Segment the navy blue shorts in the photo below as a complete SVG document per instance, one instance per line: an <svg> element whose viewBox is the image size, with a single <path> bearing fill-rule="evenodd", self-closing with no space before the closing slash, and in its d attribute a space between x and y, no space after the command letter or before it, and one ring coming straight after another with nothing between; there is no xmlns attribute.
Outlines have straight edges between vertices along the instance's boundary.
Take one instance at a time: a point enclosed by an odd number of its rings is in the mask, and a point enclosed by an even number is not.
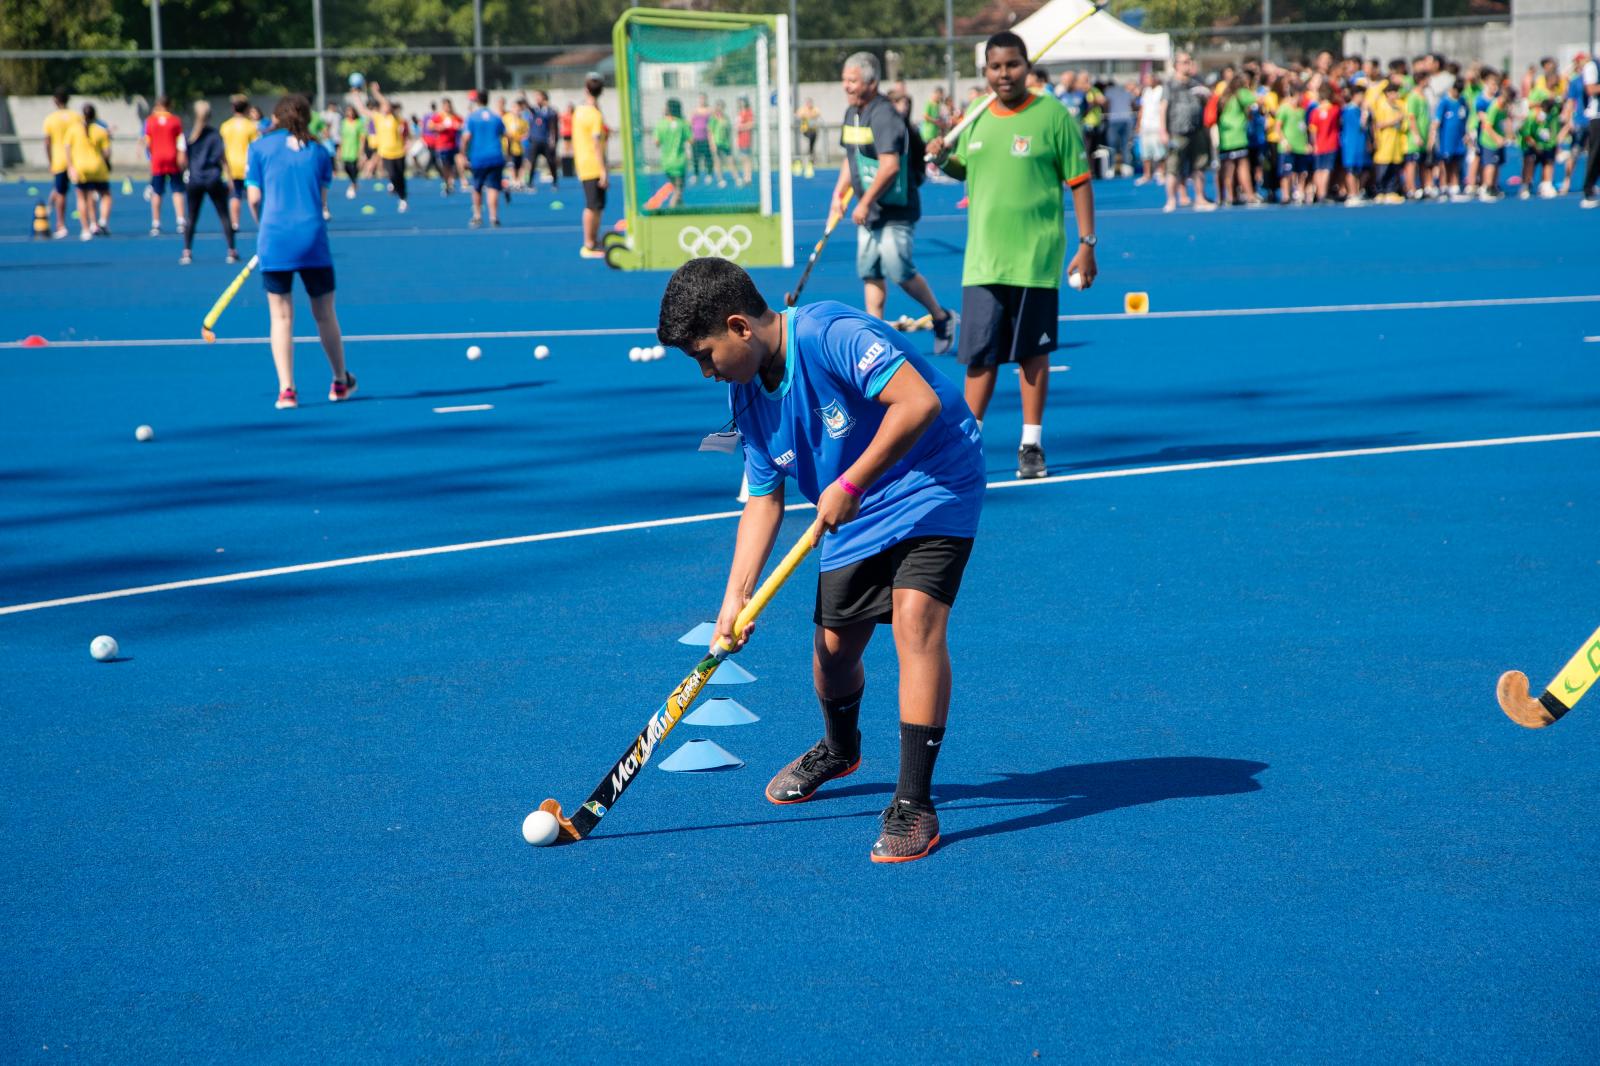
<svg viewBox="0 0 1600 1066"><path fill-rule="evenodd" d="M309 297L317 298L335 291L335 276L333 267L329 267L303 268L296 270L262 271L263 286L268 293L278 295L289 295L292 290L292 284L295 274L299 273L304 289Z"/></svg>
<svg viewBox="0 0 1600 1066"><path fill-rule="evenodd" d="M1296 173L1309 173L1312 169L1313 156L1309 154L1301 154L1285 153L1280 156L1279 169L1280 176L1286 176Z"/></svg>
<svg viewBox="0 0 1600 1066"><path fill-rule="evenodd" d="M181 194L185 192L185 185L182 175L152 175L150 179L150 188L156 197L164 195L170 190L173 194Z"/></svg>
<svg viewBox="0 0 1600 1066"><path fill-rule="evenodd" d="M472 172L472 187L481 193L486 187L498 191L503 188L502 179L502 168L498 166L475 168Z"/></svg>
<svg viewBox="0 0 1600 1066"><path fill-rule="evenodd" d="M1480 147L1479 152L1479 162L1481 166L1500 166L1504 164L1506 152L1504 146L1496 148Z"/></svg>
<svg viewBox="0 0 1600 1066"><path fill-rule="evenodd" d="M1419 152L1409 152L1404 155L1403 160L1405 163L1412 164L1420 163L1422 160L1422 154Z"/></svg>
<svg viewBox="0 0 1600 1066"><path fill-rule="evenodd" d="M232 179L230 189L229 198L241 200L245 199L245 183L244 179Z"/></svg>
<svg viewBox="0 0 1600 1066"><path fill-rule="evenodd" d="M1337 153L1333 152L1317 153L1314 157L1314 169L1318 171L1332 170L1335 164Z"/></svg>
<svg viewBox="0 0 1600 1066"><path fill-rule="evenodd" d="M1555 159L1555 149L1551 148L1547 148L1526 153L1531 155L1537 165L1553 164Z"/></svg>
<svg viewBox="0 0 1600 1066"><path fill-rule="evenodd" d="M1059 290L995 284L963 287L957 361L969 367L983 368L1045 356L1054 351L1058 343Z"/></svg>
<svg viewBox="0 0 1600 1066"><path fill-rule="evenodd" d="M71 187L70 180L67 172L63 171L52 175L53 189L54 192L63 196L67 194Z"/></svg>

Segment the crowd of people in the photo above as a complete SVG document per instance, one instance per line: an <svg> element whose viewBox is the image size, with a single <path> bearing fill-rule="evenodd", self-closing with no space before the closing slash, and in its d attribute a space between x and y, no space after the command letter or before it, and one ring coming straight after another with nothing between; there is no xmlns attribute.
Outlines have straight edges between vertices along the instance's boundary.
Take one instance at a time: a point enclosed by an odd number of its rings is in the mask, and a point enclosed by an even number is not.
<svg viewBox="0 0 1600 1066"><path fill-rule="evenodd" d="M353 76L347 97L311 112L308 135L328 152L346 181L345 198L356 200L363 180L381 179L402 214L408 209L409 178L437 179L441 196L467 191L472 197L471 226L481 226L486 205L489 224L498 226L500 197L515 191L537 192L540 166L556 190L564 177L578 179L587 194L586 230L595 230L584 251L598 258L598 223L605 199L604 154L607 131L594 106L602 84L596 76L588 80L589 102L556 110L543 90L489 102L488 92L469 91L466 113L458 113L449 97L430 102L426 114L409 114L378 85ZM250 145L279 126L246 97L238 94L230 102L232 115L213 128L209 102L196 101L189 121L174 113L170 97L158 97L137 133L149 167L145 196L150 208L150 236L161 236L164 204L170 199L176 233L186 239L182 262L188 263L198 210L209 198L216 206L231 248L244 196ZM91 102L73 109L66 89L54 93L55 109L44 119L43 134L52 177L48 232L56 239L69 238L68 218L74 189L81 241L111 234L112 131ZM711 157L718 179L749 180L747 166L741 175L728 153Z"/></svg>

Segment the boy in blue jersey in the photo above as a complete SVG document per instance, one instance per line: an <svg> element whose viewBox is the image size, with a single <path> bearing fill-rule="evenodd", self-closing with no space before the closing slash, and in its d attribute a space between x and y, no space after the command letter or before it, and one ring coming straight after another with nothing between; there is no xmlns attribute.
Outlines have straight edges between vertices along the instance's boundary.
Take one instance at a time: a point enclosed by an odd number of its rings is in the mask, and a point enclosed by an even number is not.
<svg viewBox="0 0 1600 1066"><path fill-rule="evenodd" d="M870 855L874 862L903 862L924 857L938 844L940 826L930 798L931 778L948 716L952 676L945 632L980 517L985 481L980 434L960 391L878 318L836 302L815 303L780 313L769 308L744 270L726 260L703 257L677 269L662 299L658 329L660 343L680 348L697 360L703 375L727 383L734 422L743 436L750 497L743 513L717 632L737 650L750 634L732 632L738 613L750 599L783 521L785 478L818 508L812 535L822 545L815 614L813 675L825 723L825 738L782 770L766 787L766 798L779 805L809 800L824 782L851 774L861 762L858 716L866 682L861 658L878 624L892 623L899 664L901 751L898 786Z"/></svg>
<svg viewBox="0 0 1600 1066"><path fill-rule="evenodd" d="M472 217L469 224L474 228L481 226L483 203L486 191L490 226L499 227L498 208L505 162L502 141L505 136L505 126L501 116L487 105L487 94L480 90L475 94L481 105L471 112L465 122L461 142L461 154L467 158L472 175Z"/></svg>
<svg viewBox="0 0 1600 1066"><path fill-rule="evenodd" d="M1433 128L1430 132L1430 147L1441 164L1443 172L1441 194L1447 193L1456 200L1464 199L1461 189L1464 162L1466 154L1466 138L1469 113L1468 103L1462 96L1462 86L1459 79L1450 85L1446 95L1440 98L1435 112Z"/></svg>

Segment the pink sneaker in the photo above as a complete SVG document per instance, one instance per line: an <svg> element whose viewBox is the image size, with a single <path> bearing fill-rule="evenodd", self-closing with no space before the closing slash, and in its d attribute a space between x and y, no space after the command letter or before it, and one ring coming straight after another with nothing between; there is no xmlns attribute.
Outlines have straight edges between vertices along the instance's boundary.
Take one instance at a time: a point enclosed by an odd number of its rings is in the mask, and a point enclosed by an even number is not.
<svg viewBox="0 0 1600 1066"><path fill-rule="evenodd" d="M346 371L343 383L336 378L331 384L328 399L332 402L339 402L347 399L357 391L357 382L354 375Z"/></svg>
<svg viewBox="0 0 1600 1066"><path fill-rule="evenodd" d="M275 405L278 410L298 408L298 403L296 391L292 388L282 390Z"/></svg>

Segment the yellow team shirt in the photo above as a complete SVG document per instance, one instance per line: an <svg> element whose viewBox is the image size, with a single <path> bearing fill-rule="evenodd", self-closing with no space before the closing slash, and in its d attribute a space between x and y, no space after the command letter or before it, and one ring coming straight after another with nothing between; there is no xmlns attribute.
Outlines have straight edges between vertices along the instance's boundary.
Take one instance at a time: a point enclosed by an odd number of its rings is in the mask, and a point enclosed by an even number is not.
<svg viewBox="0 0 1600 1066"><path fill-rule="evenodd" d="M1281 130L1276 116L1280 105L1279 95L1270 89L1261 91L1257 97L1258 105L1266 119L1266 138L1268 143L1277 144L1281 138Z"/></svg>
<svg viewBox="0 0 1600 1066"><path fill-rule="evenodd" d="M522 120L515 111L505 113L501 116L506 132L502 141L503 153L509 157L520 157L522 153L522 144L528 135L528 124Z"/></svg>
<svg viewBox="0 0 1600 1066"><path fill-rule="evenodd" d="M1402 163L1405 154L1406 130L1405 121L1407 113L1402 106L1391 105L1387 97L1380 93L1372 105L1372 114L1374 134L1374 163L1381 165ZM1388 128L1383 128L1385 123L1395 122L1398 118L1398 124Z"/></svg>
<svg viewBox="0 0 1600 1066"><path fill-rule="evenodd" d="M69 131L67 145L72 167L80 184L103 182L108 182L110 177L109 155L110 149L110 138L107 129L99 124L87 125L80 122Z"/></svg>
<svg viewBox="0 0 1600 1066"><path fill-rule="evenodd" d="M604 175L606 169L604 160L595 143L595 136L605 134L605 125L601 112L594 106L586 104L575 108L572 124L572 146L575 172L580 181L598 179Z"/></svg>
<svg viewBox="0 0 1600 1066"><path fill-rule="evenodd" d="M66 172L69 162L68 140L74 128L81 128L83 124L82 116L77 112L67 109L57 109L47 116L43 124L43 131L49 141L51 174Z"/></svg>
<svg viewBox="0 0 1600 1066"><path fill-rule="evenodd" d="M257 124L244 115L234 115L223 122L218 131L224 143L226 163L232 180L244 180L246 175L249 145L261 136Z"/></svg>
<svg viewBox="0 0 1600 1066"><path fill-rule="evenodd" d="M384 159L399 159L405 156L405 123L394 114L376 114L373 119L376 149L379 156Z"/></svg>

